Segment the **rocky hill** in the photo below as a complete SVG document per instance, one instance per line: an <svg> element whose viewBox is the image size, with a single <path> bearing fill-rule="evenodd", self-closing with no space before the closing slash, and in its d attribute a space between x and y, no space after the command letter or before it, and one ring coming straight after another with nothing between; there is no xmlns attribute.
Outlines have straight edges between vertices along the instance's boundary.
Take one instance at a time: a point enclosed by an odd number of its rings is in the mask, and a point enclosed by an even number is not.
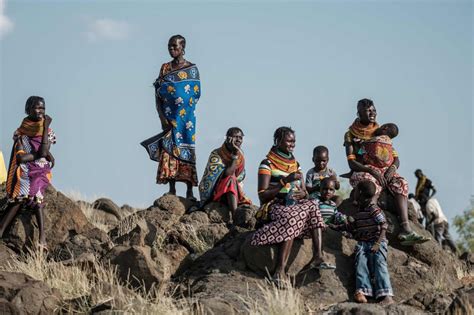
<svg viewBox="0 0 474 315"><path fill-rule="evenodd" d="M310 240L297 240L289 258L288 271L293 276L292 287L286 290L279 290L265 281L265 275L275 269L277 246L254 247L249 244L249 238L254 228L256 207L242 207L237 210L234 225L228 225L229 217L226 207L210 203L203 211L186 213L194 205L181 197L165 196L158 199L148 209L135 209L127 205L120 207L110 200L102 198L92 203L71 199L50 187L46 197L45 225L49 249L47 253L30 250L38 240L38 232L34 215L26 210L20 213L0 243L0 314L48 314L54 312L70 313L75 312L104 313L114 310L124 310L131 313L192 314L233 314L239 312L255 314L278 313L307 314L421 314L430 313L467 314L474 311L474 259L468 254L461 259L441 248L433 241L411 247L403 247L396 240L398 221L396 216L386 210L389 221L389 269L397 303L385 308L373 303L362 305L352 303L355 282L352 251L356 242L328 229L323 235L324 252L328 261L337 265L336 271L303 270L312 257ZM344 201L341 210L349 214L353 211L350 202ZM0 208L5 209L4 187L0 191ZM428 233L414 220L413 225L418 233Z"/></svg>

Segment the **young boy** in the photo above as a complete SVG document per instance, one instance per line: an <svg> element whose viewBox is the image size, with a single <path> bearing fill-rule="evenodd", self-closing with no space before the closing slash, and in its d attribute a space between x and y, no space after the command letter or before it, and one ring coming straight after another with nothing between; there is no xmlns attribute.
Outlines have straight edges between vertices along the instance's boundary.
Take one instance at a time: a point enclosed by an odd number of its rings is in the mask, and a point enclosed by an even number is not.
<svg viewBox="0 0 474 315"><path fill-rule="evenodd" d="M382 298L379 303L385 305L394 303L392 296L393 294L387 264L387 253L388 249L385 235L388 226L382 210L378 207L374 201L376 190L375 185L369 181L361 181L357 186L355 192L355 199L357 202L359 210L354 216L348 219L348 223L340 225L329 224L330 227L337 230L344 230L350 232L358 243L355 248L356 260L355 264L356 268L356 291L354 297L356 302L361 303L367 303L366 296L375 296L376 299ZM372 276L374 279L373 287L371 281Z"/></svg>
<svg viewBox="0 0 474 315"><path fill-rule="evenodd" d="M309 194L309 199L320 199L321 195L321 181L325 178L332 178L334 181L336 190L339 189L340 184L337 180L337 176L336 172L332 169L328 167L329 156L329 152L327 147L323 146L316 146L313 151L313 158L314 168L312 168L307 172L306 179L306 188ZM330 198L338 205L343 201L337 196L334 195Z"/></svg>
<svg viewBox="0 0 474 315"><path fill-rule="evenodd" d="M321 214L326 225L327 224L335 224L337 225L346 223L346 217L343 213L338 212L336 203L332 199L334 198L336 189L336 180L331 177L327 177L321 180L321 184L320 199L319 197L320 202L319 205Z"/></svg>

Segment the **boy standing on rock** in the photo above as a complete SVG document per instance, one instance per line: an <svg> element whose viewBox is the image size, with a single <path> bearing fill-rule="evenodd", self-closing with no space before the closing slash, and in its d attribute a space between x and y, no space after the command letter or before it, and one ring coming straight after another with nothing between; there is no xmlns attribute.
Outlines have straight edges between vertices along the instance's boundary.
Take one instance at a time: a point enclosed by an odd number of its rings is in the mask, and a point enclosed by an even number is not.
<svg viewBox="0 0 474 315"><path fill-rule="evenodd" d="M356 290L354 298L357 303L367 303L366 296L375 296L376 299L382 298L379 303L386 305L394 303L392 296L393 292L387 265L387 261L388 247L386 237L386 231L388 226L382 210L378 207L374 201L376 193L376 187L371 181L361 181L357 186L355 193L355 198L359 210L353 217L348 219L348 223L339 225L329 224L330 227L337 230L344 230L351 233L358 243L355 249L356 259ZM374 279L372 286L371 280L372 276Z"/></svg>

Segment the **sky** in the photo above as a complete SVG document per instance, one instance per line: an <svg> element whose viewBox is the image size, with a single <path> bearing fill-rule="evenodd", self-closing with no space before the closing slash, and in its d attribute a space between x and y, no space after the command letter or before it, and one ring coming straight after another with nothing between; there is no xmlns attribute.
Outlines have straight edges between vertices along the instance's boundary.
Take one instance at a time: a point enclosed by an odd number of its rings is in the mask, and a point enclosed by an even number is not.
<svg viewBox="0 0 474 315"><path fill-rule="evenodd" d="M31 95L43 96L59 142L51 149L56 159L52 183L62 191L79 193L87 199L103 196L110 197L119 204L146 207L168 190L155 184L157 164L149 159L139 142L160 132L160 123L155 109L153 83L162 64L169 61L167 43L170 35L181 34L187 38L186 58L198 65L201 74L202 94L197 107L197 170L201 177L210 151L220 146L229 127L238 126L244 130L247 176L245 185L248 195L257 203L257 168L272 144L273 131L280 126L292 126L296 131L296 156L305 171L312 167L312 149L317 145L326 145L330 151L330 166L340 174L349 171L343 145L343 135L356 116L356 101L366 97L375 100L379 123L393 122L399 125L400 133L394 142L401 159L400 173L409 181L411 192L415 186L414 169L421 168L438 189L437 197L449 219L466 209L473 191L473 4L469 1L350 1L303 2L267 1L225 2L169 1L0 1L0 99L1 109L0 148L8 160L12 144L11 135L23 119L25 100ZM178 185L178 193L184 194L184 184Z"/></svg>

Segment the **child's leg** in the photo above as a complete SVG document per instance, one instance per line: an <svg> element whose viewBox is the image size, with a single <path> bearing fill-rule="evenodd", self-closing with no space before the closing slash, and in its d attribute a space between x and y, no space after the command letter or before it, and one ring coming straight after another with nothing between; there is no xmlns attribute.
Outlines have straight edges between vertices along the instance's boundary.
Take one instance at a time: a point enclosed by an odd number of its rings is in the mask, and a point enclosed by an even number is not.
<svg viewBox="0 0 474 315"><path fill-rule="evenodd" d="M369 264L370 254L370 243L359 241L355 249L356 255L355 259L356 275L356 295L359 291L366 296L372 296L373 294L370 278Z"/></svg>
<svg viewBox="0 0 474 315"><path fill-rule="evenodd" d="M390 276L388 271L387 258L388 250L386 242L382 242L378 251L374 255L374 264L375 290L375 298L384 297L388 297L391 301L391 296L393 296L393 292L390 280Z"/></svg>
<svg viewBox="0 0 474 315"><path fill-rule="evenodd" d="M0 222L0 238L2 238L4 233L6 229L12 221L20 208L21 208L22 203L13 203L9 205L5 211L6 213L5 215Z"/></svg>

